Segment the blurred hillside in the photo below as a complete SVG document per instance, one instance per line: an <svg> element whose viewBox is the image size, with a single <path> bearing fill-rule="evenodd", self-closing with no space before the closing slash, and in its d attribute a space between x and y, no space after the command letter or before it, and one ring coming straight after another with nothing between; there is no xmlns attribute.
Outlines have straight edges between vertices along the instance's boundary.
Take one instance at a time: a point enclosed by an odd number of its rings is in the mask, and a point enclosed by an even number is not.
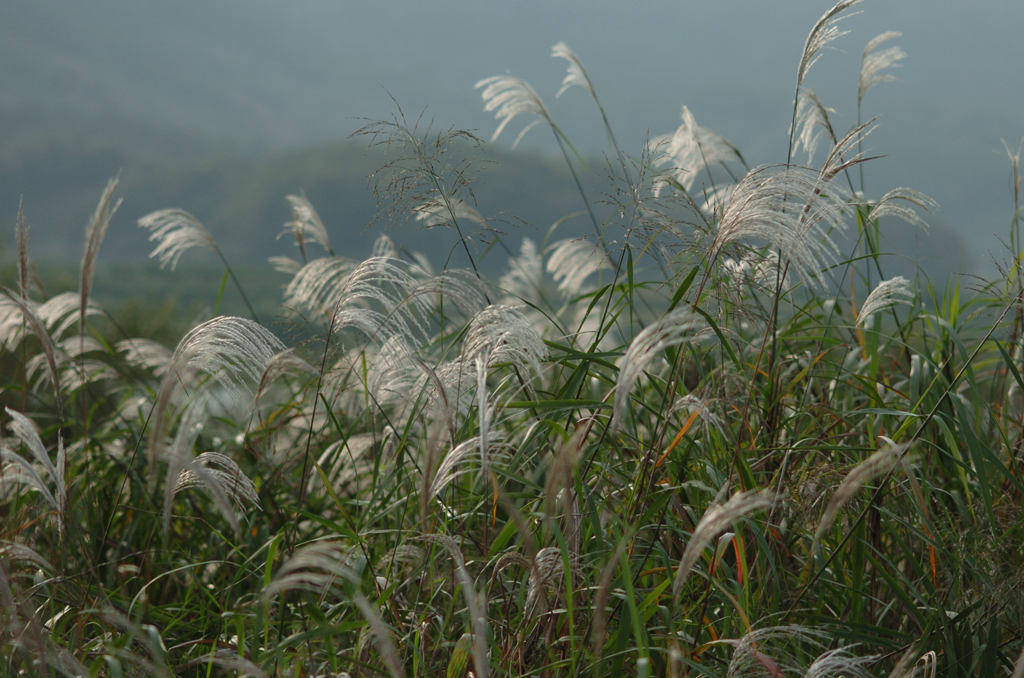
<svg viewBox="0 0 1024 678"><path fill-rule="evenodd" d="M291 212L284 196L304 192L321 215L338 254L358 258L367 256L377 235L386 231L402 248L423 253L436 264L466 265L454 233L420 228L418 223L379 215L369 178L386 161L380 152L368 148L368 139L360 137L282 151L108 117L88 118L24 111L17 115L6 113L0 123L0 240L10 261L14 218L20 196L31 231L32 255L37 260L78 264L84 227L107 180L120 173L123 204L112 223L102 250L103 262L143 262L152 248L145 232L134 225L138 218L158 208L177 207L191 212L211 230L228 259L243 267L263 266L268 256L296 253L289 239L275 239ZM533 152L509 151L486 145L480 150L474 192L479 210L501 234L506 250L516 252L522 236L540 242L554 222L583 208L564 161ZM934 216L928 234L899 222L885 225L885 250L894 254L888 274L913 274L915 261L935 280L943 280L951 268L977 264L958 236ZM597 204L613 191L604 159L592 156L583 177L589 197ZM496 274L504 270L506 254L501 246L486 253L483 269ZM570 237L591 231L581 216L561 225L554 237ZM182 260L192 265L219 266L213 254L194 250Z"/></svg>

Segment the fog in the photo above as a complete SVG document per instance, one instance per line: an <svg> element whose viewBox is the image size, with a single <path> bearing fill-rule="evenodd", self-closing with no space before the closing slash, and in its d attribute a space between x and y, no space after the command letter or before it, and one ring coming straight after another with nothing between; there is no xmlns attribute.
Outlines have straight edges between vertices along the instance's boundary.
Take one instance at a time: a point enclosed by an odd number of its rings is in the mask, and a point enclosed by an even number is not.
<svg viewBox="0 0 1024 678"><path fill-rule="evenodd" d="M295 148L349 135L367 118L391 117L398 109L442 127L465 127L489 138L497 123L484 111L474 83L487 76L508 73L528 80L545 100L556 120L584 155L607 152L607 142L593 103L578 88L555 100L565 64L550 57L551 45L565 40L585 63L624 150L637 155L647 137L675 130L684 103L700 122L738 145L752 165L784 161L796 67L808 31L832 0L721 0L717 2L523 0L519 2L397 1L356 2L235 0L146 3L111 0L72 3L35 0L0 5L0 107L4 111L35 110L150 122L233 142L257 150ZM866 169L869 196L899 185L918 189L940 202L935 221L967 236L968 248L978 254L997 249L1012 214L1008 160L995 152L1005 139L1014 149L1024 133L1023 41L1024 2L1003 0L967 3L951 0L867 0L839 25L848 32L826 50L805 81L835 113L834 124L841 132L855 124L857 81L861 52L869 39L888 29L904 33L895 42L908 53L895 83L879 84L865 99L865 117L878 116L879 129L869 137L869 153L887 155ZM550 131L538 127L527 134L521 148L554 152ZM508 146L524 123L516 120L498 143Z"/></svg>

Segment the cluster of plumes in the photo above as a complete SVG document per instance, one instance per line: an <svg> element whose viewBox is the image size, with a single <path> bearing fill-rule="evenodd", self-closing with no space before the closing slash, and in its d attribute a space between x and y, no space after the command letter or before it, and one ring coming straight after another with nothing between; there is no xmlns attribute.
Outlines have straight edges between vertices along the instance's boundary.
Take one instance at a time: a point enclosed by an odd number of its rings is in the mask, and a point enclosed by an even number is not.
<svg viewBox="0 0 1024 678"><path fill-rule="evenodd" d="M219 255L220 251L214 238L207 228L197 219L186 211L178 209L165 209L148 214L138 220L138 227L148 229L151 233L149 240L159 242L149 257L159 259L161 268L169 265L173 271L183 253L195 247L205 249Z"/></svg>
<svg viewBox="0 0 1024 678"><path fill-rule="evenodd" d="M154 405L150 437L149 456L151 469L159 460L167 463L164 499L164 526L169 527L173 497L179 491L199 484L210 492L217 506L236 530L241 529L234 505L249 503L259 506L254 486L233 460L220 454L206 453L197 457L193 454L196 441L208 415L208 402L219 392L241 401L244 393L252 394L256 385L263 386L271 377L284 371L279 355L287 353L285 347L270 331L252 320L222 315L197 326L181 340L167 363ZM294 359L283 362L283 366L296 367ZM168 434L176 422L176 434L169 439Z"/></svg>
<svg viewBox="0 0 1024 678"><path fill-rule="evenodd" d="M703 172L710 173L714 166L727 163L742 163L742 159L734 146L712 130L699 126L690 110L684 105L681 112L682 124L673 134L652 138L648 144L654 157L654 165L668 169L665 178L657 182L655 186L656 195L665 190L669 178L689 192Z"/></svg>
<svg viewBox="0 0 1024 678"><path fill-rule="evenodd" d="M68 498L66 473L67 465L67 457L62 437L58 436L56 465L52 462L36 428L28 417L10 408L5 408L7 414L11 419L9 426L16 439L30 451L35 464L16 452L16 447L10 439L0 441L0 457L4 461L0 473L0 493L6 494L6 484L17 483L39 493L54 510L58 518L59 532L63 533ZM42 468L48 481L37 470L36 465Z"/></svg>

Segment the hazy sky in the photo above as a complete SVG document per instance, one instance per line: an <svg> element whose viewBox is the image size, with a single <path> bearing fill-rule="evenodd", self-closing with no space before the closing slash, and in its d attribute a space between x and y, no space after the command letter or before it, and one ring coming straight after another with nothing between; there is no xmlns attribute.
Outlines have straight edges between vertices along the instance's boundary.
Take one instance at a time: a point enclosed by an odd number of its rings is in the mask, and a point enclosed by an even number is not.
<svg viewBox="0 0 1024 678"><path fill-rule="evenodd" d="M483 112L475 81L505 72L531 81L575 144L594 154L607 148L598 116L581 89L554 100L565 64L550 57L551 46L564 39L584 61L624 148L636 154L647 136L670 132L678 125L680 105L686 104L700 122L736 143L753 164L783 161L796 66L808 31L832 0L718 0L713 2L577 0L458 1L376 0L372 3L323 0L178 0L172 3L107 0L72 2L7 0L0 7L0 103L9 106L37 102L227 134L272 146L294 146L346 135L360 124L355 118L380 118L395 112L391 96L413 117L423 111L439 126L466 126L489 138L497 123ZM865 0L839 25L848 30L812 69L806 83L836 112L835 125L843 131L854 123L860 53L869 39L888 29L904 33L896 43L909 54L896 74L902 82L880 84L866 98L866 115L879 115L880 129L871 137L872 151L890 155L869 169L869 186L881 191L894 182L930 192L943 206L938 218L966 233L981 233L988 247L1009 220L1008 163L992 152L1004 137L1015 149L1024 131L1024 3L1019 0ZM550 133L538 127L527 135L524 147L550 149ZM510 144L521 125L516 120L501 143Z"/></svg>

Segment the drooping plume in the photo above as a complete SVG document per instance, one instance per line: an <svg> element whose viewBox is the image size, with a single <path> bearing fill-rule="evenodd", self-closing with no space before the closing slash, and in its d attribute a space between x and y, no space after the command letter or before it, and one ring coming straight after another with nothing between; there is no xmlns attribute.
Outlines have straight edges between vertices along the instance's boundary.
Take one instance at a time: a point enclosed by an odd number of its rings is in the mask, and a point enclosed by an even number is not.
<svg viewBox="0 0 1024 678"><path fill-rule="evenodd" d="M220 255L219 249L212 235L196 218L184 210L176 209L166 209L150 213L137 221L139 228L145 228L151 231L149 242L158 241L158 245L150 255L150 258L159 258L161 270L169 264L172 272L183 253L194 247L199 247Z"/></svg>

